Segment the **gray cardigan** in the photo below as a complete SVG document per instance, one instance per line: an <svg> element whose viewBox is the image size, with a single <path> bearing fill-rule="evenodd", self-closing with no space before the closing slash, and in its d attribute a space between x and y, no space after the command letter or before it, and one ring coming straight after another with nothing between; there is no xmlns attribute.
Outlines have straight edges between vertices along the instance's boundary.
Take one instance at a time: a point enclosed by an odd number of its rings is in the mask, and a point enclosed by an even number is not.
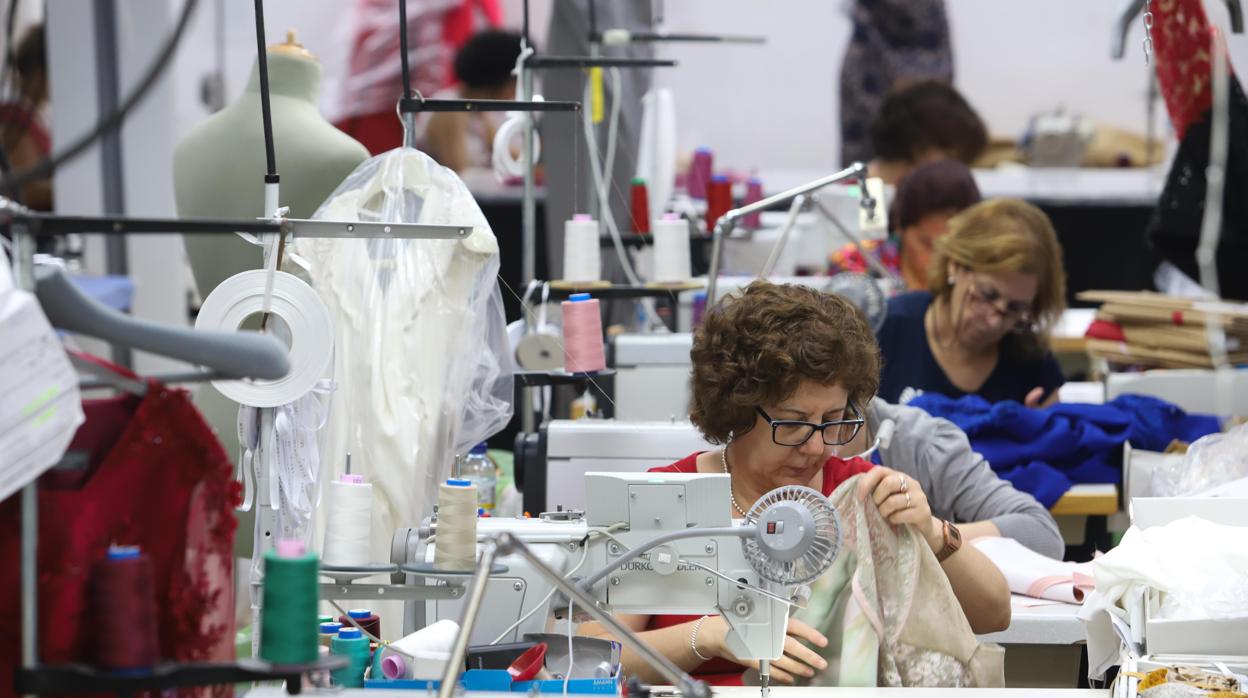
<svg viewBox="0 0 1248 698"><path fill-rule="evenodd" d="M932 416L918 408L894 405L875 398L867 408L867 423L873 438L883 420L891 420L897 425L890 446L880 450L880 461L886 466L915 478L927 494L934 516L956 522L992 521L1005 537L1013 538L1032 550L1055 559L1063 559L1064 543L1058 528L1050 513L1030 495L1019 491L995 474L983 456L973 451L966 434L950 421Z"/></svg>

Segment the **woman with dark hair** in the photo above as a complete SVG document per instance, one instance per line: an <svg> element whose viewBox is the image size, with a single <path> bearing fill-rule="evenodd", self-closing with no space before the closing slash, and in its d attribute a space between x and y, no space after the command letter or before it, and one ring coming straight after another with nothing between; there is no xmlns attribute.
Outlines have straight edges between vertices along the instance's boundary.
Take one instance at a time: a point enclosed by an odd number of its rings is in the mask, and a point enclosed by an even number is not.
<svg viewBox="0 0 1248 698"><path fill-rule="evenodd" d="M47 157L51 150L51 138L47 128L47 108L49 93L44 26L38 25L31 27L17 44L10 57L14 69L15 93L13 99L0 105L0 142L9 168L19 171L32 167ZM27 182L18 193L25 205L38 211L51 211L53 206L52 181L49 177Z"/></svg>
<svg viewBox="0 0 1248 698"><path fill-rule="evenodd" d="M881 177L886 183L897 184L918 166L939 159L953 159L969 166L986 150L988 143L987 127L969 102L949 83L941 80L924 80L899 87L886 95L872 119L869 130L872 153L869 164L872 175Z"/></svg>
<svg viewBox="0 0 1248 698"><path fill-rule="evenodd" d="M949 219L981 200L980 192L970 170L957 160L943 159L919 166L900 183L891 208L889 223L892 234L891 239L862 241L862 249L851 242L830 255L829 274L848 271L864 273L871 269L863 257L864 253L874 255L884 268L900 277L906 290L926 289L929 269L935 241L947 232Z"/></svg>
<svg viewBox="0 0 1248 698"><path fill-rule="evenodd" d="M892 298L878 337L884 360L879 397L892 403L905 402L914 391L935 392L955 398L974 393L991 402L1013 400L1034 407L1055 403L1064 378L1054 356L1048 350L1048 331L1055 325L1065 307L1065 279L1061 247L1048 217L1032 204L1016 199L997 199L979 203L950 220L950 233L936 242L927 291L917 291Z"/></svg>
<svg viewBox="0 0 1248 698"><path fill-rule="evenodd" d="M518 33L500 30L488 30L474 35L455 56L454 71L459 84L455 87L435 94L434 98L514 100L516 95L516 79L512 72L521 49L521 38ZM417 119L417 145L443 165L462 174L471 169L490 169L494 136L503 118L503 114L486 112L438 112L433 114L423 113Z"/></svg>
<svg viewBox="0 0 1248 698"><path fill-rule="evenodd" d="M654 471L729 474L731 496L723 504L736 517L744 517L760 496L784 485L808 486L829 496L845 479L864 472L855 492L862 502L870 497L889 524L913 526L937 557L972 629L980 634L1007 628L1010 614L1008 587L997 567L973 546L961 546L957 526L933 517L927 494L915 477L856 458L841 458L863 425L864 408L878 386L879 353L865 318L846 298L800 286L757 281L707 312L693 339L690 418L708 441L723 448L695 454ZM656 649L685 670L720 684L738 681L748 662L738 660L726 646L728 623L721 617L629 616L620 618ZM806 624L790 618L784 657L771 663L772 678L786 683L811 674L827 665L806 643L824 647L828 639ZM626 648L623 659L625 670L647 682L661 681L659 673ZM601 636L609 634L600 626L588 623L580 632Z"/></svg>

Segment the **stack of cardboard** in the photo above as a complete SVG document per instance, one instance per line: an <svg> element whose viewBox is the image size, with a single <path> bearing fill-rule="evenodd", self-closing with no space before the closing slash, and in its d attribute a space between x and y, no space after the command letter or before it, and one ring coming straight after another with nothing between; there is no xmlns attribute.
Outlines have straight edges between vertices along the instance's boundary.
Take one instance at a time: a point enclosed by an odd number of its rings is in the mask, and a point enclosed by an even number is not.
<svg viewBox="0 0 1248 698"><path fill-rule="evenodd" d="M1087 349L1090 354L1117 363L1162 368L1213 368L1213 361L1210 355L1208 328L1211 324L1225 330L1227 358L1231 364L1248 363L1248 304L1200 301L1147 292L1087 291L1077 295L1080 300L1101 303L1096 320L1087 332Z"/></svg>

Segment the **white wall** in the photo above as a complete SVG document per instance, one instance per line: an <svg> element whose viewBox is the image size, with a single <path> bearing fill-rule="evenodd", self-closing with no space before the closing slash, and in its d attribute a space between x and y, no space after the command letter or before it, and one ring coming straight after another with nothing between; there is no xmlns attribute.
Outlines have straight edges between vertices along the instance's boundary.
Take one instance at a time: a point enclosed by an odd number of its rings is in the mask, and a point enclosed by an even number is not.
<svg viewBox="0 0 1248 698"><path fill-rule="evenodd" d="M657 81L676 90L682 148L710 145L723 165L736 168L791 169L831 168L839 162L837 81L849 27L844 0L675 0L665 3L668 29L717 33L756 34L768 37L766 46L678 44L663 45L662 54L680 61L679 68L657 71ZM1142 55L1142 20L1136 19L1123 61L1109 59L1113 20L1120 3L1107 0L1058 0L1042 5L1022 0L946 0L955 49L956 83L986 119L994 135L1018 136L1031 114L1061 105L1100 121L1144 133L1147 70ZM304 43L320 57L326 75L321 100L324 111L334 114L353 22L351 3L334 0L266 0L268 40L281 41L287 27L297 28ZM206 0L190 44L181 53L178 68L178 129L185 129L207 113L198 103L198 80L211 68L212 50L210 12L218 0ZM255 58L255 44L250 3L226 3L227 99L235 99ZM532 32L539 48L543 43L552 0L530 0ZM1231 35L1229 44L1236 64L1248 70L1248 37ZM519 28L522 0L502 0L508 25ZM1221 2L1206 2L1211 16L1225 27L1227 14Z"/></svg>

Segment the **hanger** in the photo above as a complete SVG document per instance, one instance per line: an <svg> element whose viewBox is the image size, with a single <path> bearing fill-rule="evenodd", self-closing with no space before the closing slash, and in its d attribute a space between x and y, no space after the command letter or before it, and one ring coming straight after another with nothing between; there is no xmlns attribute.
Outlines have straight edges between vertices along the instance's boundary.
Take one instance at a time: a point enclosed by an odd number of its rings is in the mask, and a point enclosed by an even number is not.
<svg viewBox="0 0 1248 698"><path fill-rule="evenodd" d="M225 379L252 378L274 380L284 377L290 369L286 348L273 337L249 332L221 332L178 328L140 320L112 310L86 295L71 282L61 269L40 264L35 270L36 283L35 294L50 322L58 329L91 336L105 341L164 356L207 368Z"/></svg>
<svg viewBox="0 0 1248 698"><path fill-rule="evenodd" d="M1114 32L1111 44L1111 56L1116 59L1121 59L1125 54L1126 40L1132 24L1143 9L1146 0L1125 0L1115 21ZM1232 33L1240 34L1244 32L1243 14L1240 0L1224 0L1229 16Z"/></svg>

